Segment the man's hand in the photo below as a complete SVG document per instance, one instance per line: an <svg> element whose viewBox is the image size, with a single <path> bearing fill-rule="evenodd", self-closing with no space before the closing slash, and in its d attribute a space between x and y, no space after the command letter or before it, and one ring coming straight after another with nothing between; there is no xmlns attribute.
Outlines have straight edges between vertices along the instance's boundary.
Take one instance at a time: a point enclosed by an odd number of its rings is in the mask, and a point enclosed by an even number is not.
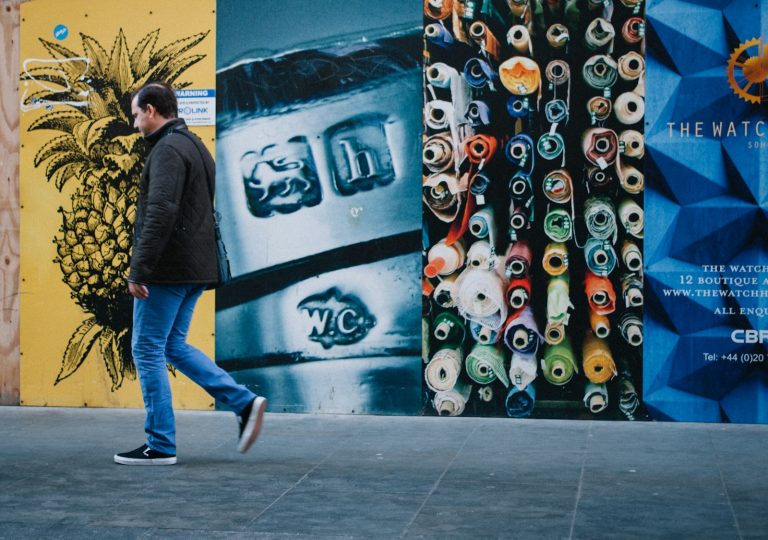
<svg viewBox="0 0 768 540"><path fill-rule="evenodd" d="M129 292L132 296L138 299L143 300L149 297L149 291L145 285L129 282L128 284Z"/></svg>

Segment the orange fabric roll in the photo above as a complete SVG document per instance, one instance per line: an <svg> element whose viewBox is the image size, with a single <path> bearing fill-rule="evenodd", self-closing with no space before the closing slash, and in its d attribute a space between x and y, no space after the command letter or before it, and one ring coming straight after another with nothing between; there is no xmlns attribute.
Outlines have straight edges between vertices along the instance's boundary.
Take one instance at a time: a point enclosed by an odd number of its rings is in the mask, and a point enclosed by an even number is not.
<svg viewBox="0 0 768 540"><path fill-rule="evenodd" d="M592 332L588 332L583 344L582 354L583 358L583 368L585 376L592 382L596 384L601 384L607 382L617 375L616 365L609 348L607 342L593 335Z"/></svg>
<svg viewBox="0 0 768 540"><path fill-rule="evenodd" d="M469 28L469 36L477 45L485 50L493 57L498 60L501 48L498 40L491 31L486 24L480 21L474 21Z"/></svg>
<svg viewBox="0 0 768 540"><path fill-rule="evenodd" d="M529 303L531 295L531 288L532 288L530 276L524 276L526 277L511 280L507 288L506 295L507 300L512 309L511 314L512 316L517 317L525 308ZM517 291L522 291L525 293L523 294Z"/></svg>
<svg viewBox="0 0 768 540"><path fill-rule="evenodd" d="M610 280L606 277L601 277L587 271L585 281L585 289L590 309L599 315L607 315L615 311L616 299L616 294Z"/></svg>
<svg viewBox="0 0 768 540"><path fill-rule="evenodd" d="M640 29L643 24L643 19L639 17L629 17L624 24L622 28L622 36L625 41L632 44L641 42L643 38L640 32Z"/></svg>
<svg viewBox="0 0 768 540"><path fill-rule="evenodd" d="M453 13L453 0L424 0L424 15L435 20L441 20L446 18Z"/></svg>
<svg viewBox="0 0 768 540"><path fill-rule="evenodd" d="M604 338L608 337L610 333L610 322L607 316L598 314L590 309L590 326L592 330L597 337Z"/></svg>
<svg viewBox="0 0 768 540"><path fill-rule="evenodd" d="M484 134L478 134L464 140L464 146L466 154L471 163L478 164L484 160L487 162L494 156L498 146L498 142L496 138L492 136Z"/></svg>
<svg viewBox="0 0 768 540"><path fill-rule="evenodd" d="M509 92L515 95L526 95L541 91L541 72L538 64L533 60L529 58L521 56L515 56L503 62L499 67L499 73L502 84Z"/></svg>

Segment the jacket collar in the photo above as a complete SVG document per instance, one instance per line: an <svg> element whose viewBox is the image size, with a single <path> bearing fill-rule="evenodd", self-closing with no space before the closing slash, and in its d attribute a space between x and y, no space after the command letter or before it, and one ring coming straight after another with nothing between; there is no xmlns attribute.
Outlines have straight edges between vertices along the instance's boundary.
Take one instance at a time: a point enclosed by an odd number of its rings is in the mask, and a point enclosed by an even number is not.
<svg viewBox="0 0 768 540"><path fill-rule="evenodd" d="M164 125L153 132L145 136L145 140L153 147L158 141L170 131L174 129L188 129L184 119L178 118L174 118L165 123Z"/></svg>

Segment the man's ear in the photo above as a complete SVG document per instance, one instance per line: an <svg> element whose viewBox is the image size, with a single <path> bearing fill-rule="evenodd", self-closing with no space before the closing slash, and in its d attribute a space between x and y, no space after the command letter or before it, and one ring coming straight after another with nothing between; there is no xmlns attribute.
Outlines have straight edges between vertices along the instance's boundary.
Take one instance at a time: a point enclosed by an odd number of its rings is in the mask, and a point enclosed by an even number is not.
<svg viewBox="0 0 768 540"><path fill-rule="evenodd" d="M152 118L155 116L157 111L155 107L151 104L147 104L146 107L146 112L149 117Z"/></svg>

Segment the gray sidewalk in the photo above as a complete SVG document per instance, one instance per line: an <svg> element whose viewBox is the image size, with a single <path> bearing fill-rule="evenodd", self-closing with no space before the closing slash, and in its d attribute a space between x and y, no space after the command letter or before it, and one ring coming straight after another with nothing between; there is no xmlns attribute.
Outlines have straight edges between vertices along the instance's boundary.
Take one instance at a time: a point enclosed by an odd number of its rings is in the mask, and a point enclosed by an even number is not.
<svg viewBox="0 0 768 540"><path fill-rule="evenodd" d="M683 538L702 539L768 538L768 457L768 426L747 426L501 419L267 414L263 436L245 457L235 450L236 427L233 415L220 412L177 412L179 464L172 467L129 467L112 464L112 453L134 448L143 442L143 411L131 410L0 407L0 538L18 539L207 538L520 538L543 539Z"/></svg>

